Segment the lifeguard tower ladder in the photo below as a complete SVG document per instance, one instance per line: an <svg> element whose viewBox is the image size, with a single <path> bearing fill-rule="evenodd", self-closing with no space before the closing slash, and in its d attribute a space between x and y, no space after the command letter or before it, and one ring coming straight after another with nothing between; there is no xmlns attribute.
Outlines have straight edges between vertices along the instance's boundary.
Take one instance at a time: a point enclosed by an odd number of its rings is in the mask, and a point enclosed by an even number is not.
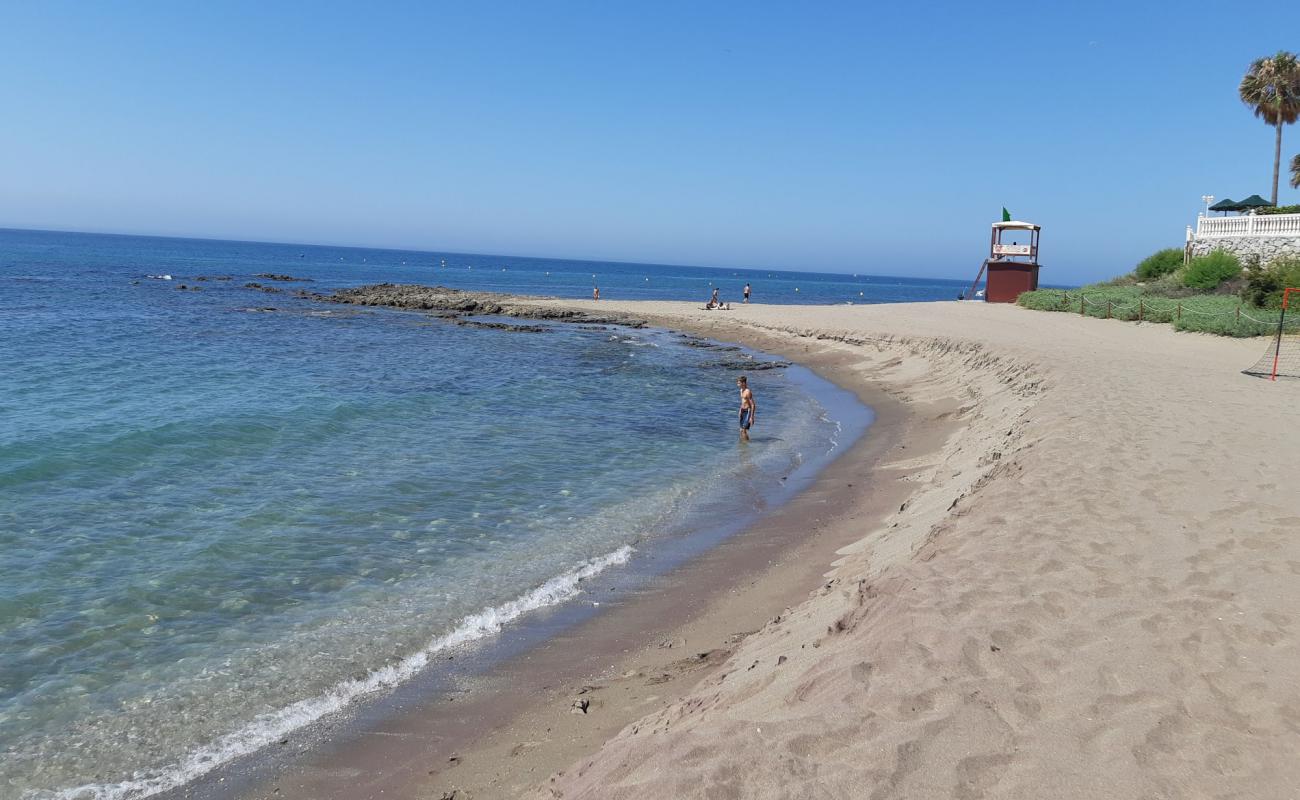
<svg viewBox="0 0 1300 800"><path fill-rule="evenodd" d="M989 258L984 261L976 278L965 296L969 298L977 297L977 287L987 271L987 284L984 296L985 302L1014 303L1022 292L1037 290L1040 264L1037 263L1040 226L1027 222L1011 220L992 223ZM1027 237L1028 242L1022 245L1018 240L1021 235ZM1008 233L1016 237L1009 243L1004 241Z"/></svg>

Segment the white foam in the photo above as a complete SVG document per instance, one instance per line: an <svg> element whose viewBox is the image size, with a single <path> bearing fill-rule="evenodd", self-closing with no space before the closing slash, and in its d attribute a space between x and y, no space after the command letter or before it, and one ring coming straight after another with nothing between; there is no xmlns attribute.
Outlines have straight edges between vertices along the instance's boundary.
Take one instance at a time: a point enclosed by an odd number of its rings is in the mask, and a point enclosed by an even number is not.
<svg viewBox="0 0 1300 800"><path fill-rule="evenodd" d="M442 651L496 634L504 627L530 611L564 602L580 594L580 583L610 567L626 563L634 551L629 545L586 562L572 571L551 579L530 591L501 605L487 608L459 620L449 632L433 639L422 649L397 663L376 670L361 678L343 681L321 695L299 701L280 710L259 716L246 726L186 755L175 766L151 772L137 772L129 779L114 783L88 784L52 793L26 794L28 798L50 797L59 800L136 800L176 788L234 759L253 752L296 730L343 708L359 698L393 687L411 677L428 664L432 656Z"/></svg>
<svg viewBox="0 0 1300 800"><path fill-rule="evenodd" d="M834 452L839 446L839 436L843 431L843 426L839 420L831 420L825 414L821 414L821 420L828 422L833 422L834 426L834 430L829 437L830 446L826 453L828 455Z"/></svg>

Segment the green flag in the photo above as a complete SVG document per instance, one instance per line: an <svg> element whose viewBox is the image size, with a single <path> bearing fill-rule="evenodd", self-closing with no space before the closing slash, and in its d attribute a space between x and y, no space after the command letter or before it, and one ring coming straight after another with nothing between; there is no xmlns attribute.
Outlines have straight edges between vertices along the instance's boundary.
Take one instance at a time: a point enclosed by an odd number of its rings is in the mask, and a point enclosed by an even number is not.
<svg viewBox="0 0 1300 800"><path fill-rule="evenodd" d="M1012 218L1008 210L1004 206L1002 209L1002 221L1007 222L1011 221Z"/></svg>

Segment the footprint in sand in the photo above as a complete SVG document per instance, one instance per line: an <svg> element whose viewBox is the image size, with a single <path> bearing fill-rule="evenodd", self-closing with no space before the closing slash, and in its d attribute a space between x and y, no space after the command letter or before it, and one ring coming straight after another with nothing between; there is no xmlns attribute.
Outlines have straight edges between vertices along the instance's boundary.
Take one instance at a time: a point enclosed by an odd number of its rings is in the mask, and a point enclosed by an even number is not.
<svg viewBox="0 0 1300 800"><path fill-rule="evenodd" d="M873 666L868 662L863 661L853 665L850 670L850 674L853 680L861 684L864 692L868 692L870 689Z"/></svg>

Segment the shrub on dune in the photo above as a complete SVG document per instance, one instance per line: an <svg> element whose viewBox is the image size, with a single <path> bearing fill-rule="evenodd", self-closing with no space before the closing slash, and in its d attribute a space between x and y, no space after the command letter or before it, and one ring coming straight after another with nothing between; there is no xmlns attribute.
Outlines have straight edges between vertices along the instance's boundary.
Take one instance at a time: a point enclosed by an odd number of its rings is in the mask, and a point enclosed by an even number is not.
<svg viewBox="0 0 1300 800"><path fill-rule="evenodd" d="M1183 275L1184 285L1193 288L1211 290L1228 280L1242 276L1242 267L1238 257L1219 249L1206 255L1193 258Z"/></svg>
<svg viewBox="0 0 1300 800"><path fill-rule="evenodd" d="M1165 248L1147 257L1137 265L1134 274L1137 279L1143 281L1150 281L1179 270L1183 265L1183 251L1178 248Z"/></svg>

